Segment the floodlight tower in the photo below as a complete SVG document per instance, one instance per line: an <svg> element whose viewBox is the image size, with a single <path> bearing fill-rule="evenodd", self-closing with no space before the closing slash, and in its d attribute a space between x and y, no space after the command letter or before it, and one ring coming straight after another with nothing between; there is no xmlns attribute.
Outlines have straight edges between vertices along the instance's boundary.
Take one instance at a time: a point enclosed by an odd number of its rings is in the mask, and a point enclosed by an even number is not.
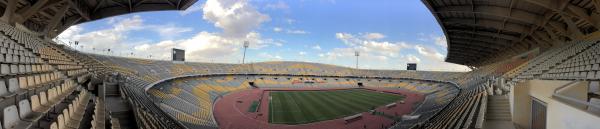
<svg viewBox="0 0 600 129"><path fill-rule="evenodd" d="M358 63L359 51L355 51L356 61L356 69L358 69Z"/></svg>
<svg viewBox="0 0 600 129"><path fill-rule="evenodd" d="M244 49L242 63L243 65L245 62L246 51L249 46L249 41L244 41L243 45Z"/></svg>

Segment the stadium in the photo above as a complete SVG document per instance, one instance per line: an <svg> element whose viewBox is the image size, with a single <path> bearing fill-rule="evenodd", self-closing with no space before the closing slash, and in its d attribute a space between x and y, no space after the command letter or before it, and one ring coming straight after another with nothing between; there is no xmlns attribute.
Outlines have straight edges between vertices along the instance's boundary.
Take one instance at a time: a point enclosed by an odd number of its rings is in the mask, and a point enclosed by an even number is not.
<svg viewBox="0 0 600 129"><path fill-rule="evenodd" d="M417 69L417 63L409 61L407 70L389 69L359 68L359 51L350 51L350 65L313 61L264 61L246 62L246 49L255 50L246 42L238 45L244 49L242 62L226 63L207 61L193 61L194 49L158 46L167 51L168 59L156 59L152 55L135 57L133 52L124 55L111 54L111 49L90 51L55 39L69 32L70 27L106 20L111 24L118 24L112 18L130 14L193 11L195 4L203 6L225 1L209 0L205 3L195 0L0 0L0 80L0 129L74 129L89 128L133 129L347 129L576 129L595 129L600 118L600 13L600 2L595 0L423 0L418 2L441 28L447 48L443 62L469 67L469 71L431 71ZM268 6L261 10L237 2L249 1L229 1L234 9L244 8L238 20L248 17L264 22L271 18L252 14L260 11L291 8L286 5ZM305 34L310 32L274 27L273 32L292 34ZM337 38L350 43L356 36L336 33ZM210 21L218 28L224 28L235 22ZM233 33L225 28L221 35L201 32L214 38ZM383 39L382 35L368 35L364 39ZM203 19L211 21L217 15L204 15ZM288 20L281 23L291 25L299 21ZM162 30L164 26L154 25L152 29ZM104 33L91 39L111 36ZM252 29L246 32L259 38ZM125 26L118 26L117 31L123 31ZM396 53L383 53L395 58ZM242 52L238 47L230 51ZM205 56L216 53L210 50ZM376 44L366 40L364 44ZM86 44L83 40L74 44ZM334 19L343 17L325 16ZM317 45L315 51L323 49ZM239 29L244 27L231 25Z"/></svg>

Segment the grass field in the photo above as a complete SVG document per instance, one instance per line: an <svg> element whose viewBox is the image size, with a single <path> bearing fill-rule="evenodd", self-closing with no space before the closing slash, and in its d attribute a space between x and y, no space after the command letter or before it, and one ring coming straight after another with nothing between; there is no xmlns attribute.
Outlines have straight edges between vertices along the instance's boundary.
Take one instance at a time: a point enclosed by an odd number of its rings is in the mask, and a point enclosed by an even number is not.
<svg viewBox="0 0 600 129"><path fill-rule="evenodd" d="M334 119L352 115L359 113L368 111L374 107L384 106L384 105L404 99L404 96L393 94L376 92L367 90L357 89L350 89L348 90L320 91L274 91L270 92L269 111L269 122L273 124L302 124Z"/></svg>

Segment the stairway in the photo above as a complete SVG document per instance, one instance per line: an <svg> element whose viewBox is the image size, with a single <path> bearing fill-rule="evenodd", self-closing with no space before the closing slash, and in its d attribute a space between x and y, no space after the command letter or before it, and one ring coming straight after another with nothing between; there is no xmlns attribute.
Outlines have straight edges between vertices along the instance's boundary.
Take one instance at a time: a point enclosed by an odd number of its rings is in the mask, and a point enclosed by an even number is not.
<svg viewBox="0 0 600 129"><path fill-rule="evenodd" d="M488 101L487 110L485 118L487 120L494 120L507 121L511 121L510 106L508 97L504 95L497 95L493 96L488 96Z"/></svg>
<svg viewBox="0 0 600 129"><path fill-rule="evenodd" d="M514 125L511 120L512 120L511 116L510 107L508 96L504 95L494 95L492 96L488 96L487 110L485 116L485 122L483 128L486 129L515 129Z"/></svg>

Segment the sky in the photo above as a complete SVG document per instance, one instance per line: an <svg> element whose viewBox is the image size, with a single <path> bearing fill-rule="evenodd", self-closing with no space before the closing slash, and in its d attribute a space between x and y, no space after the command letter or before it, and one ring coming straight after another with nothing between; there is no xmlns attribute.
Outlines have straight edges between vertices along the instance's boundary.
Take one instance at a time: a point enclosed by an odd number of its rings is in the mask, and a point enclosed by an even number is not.
<svg viewBox="0 0 600 129"><path fill-rule="evenodd" d="M296 61L313 62L355 67L356 60L355 51L359 52L358 61L359 69L382 69L405 70L407 63L418 63L418 70L437 71L468 71L465 66L444 62L447 51L446 39L439 25L433 16L420 0L381 0L365 2L364 0L197 0L199 1L184 11L158 11L134 13L106 18L72 26L55 38L66 44L73 41L78 41L79 45L73 47L84 52L161 60L169 60L172 48L184 49L186 53L186 61L225 63L241 63L244 51L243 42L247 41L251 43L246 53L246 62L279 61Z"/></svg>

